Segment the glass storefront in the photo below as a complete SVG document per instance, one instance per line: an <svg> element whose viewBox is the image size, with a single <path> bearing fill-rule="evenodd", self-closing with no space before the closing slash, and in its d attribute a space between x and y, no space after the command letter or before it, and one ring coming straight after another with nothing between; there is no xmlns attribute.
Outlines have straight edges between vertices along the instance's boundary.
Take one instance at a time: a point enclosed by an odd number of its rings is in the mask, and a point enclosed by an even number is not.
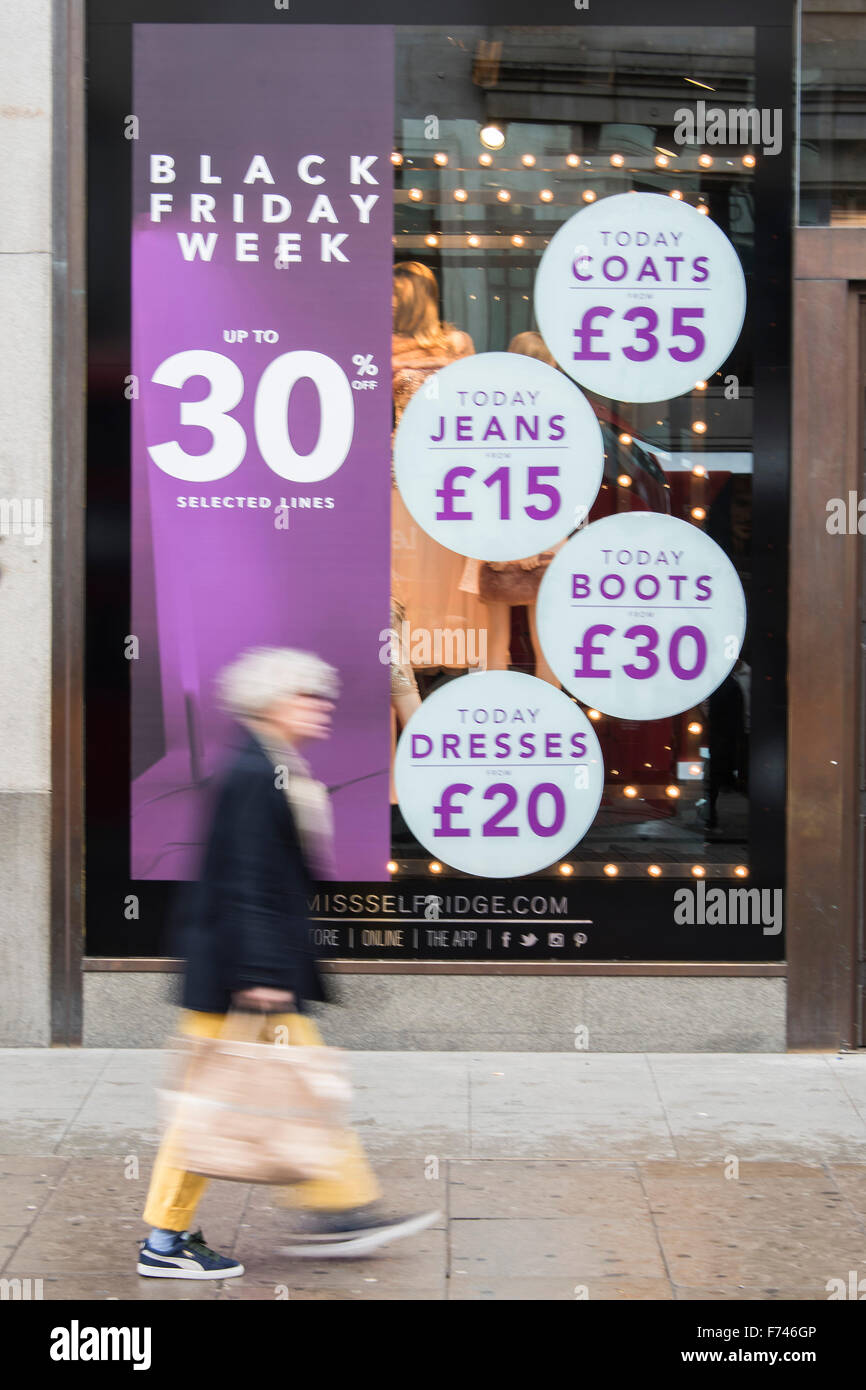
<svg viewBox="0 0 866 1390"><path fill-rule="evenodd" d="M543 252L565 220L598 200L625 193L656 193L687 203L716 222L735 247L750 287L754 258L755 178L761 150L744 143L678 144L679 111L703 96L708 105L752 108L755 101L753 30L598 28L587 29L408 28L397 30L394 242L396 263L420 263L435 276L444 320L469 339L458 351L527 353L552 362L533 313L533 283ZM586 837L564 858L559 871L584 877L694 875L743 881L749 874L750 640L748 634L734 670L709 698L672 718L646 721L612 718L589 706L607 772L600 810ZM641 404L590 395L604 437L604 478L588 521L642 509L681 518L713 538L732 559L751 607L750 556L753 447L752 327L748 312L743 331L724 366L674 399ZM465 626L468 656L486 640L489 668L520 670L558 683L537 642L534 595L522 603L480 601L477 590L496 576L485 566L486 573L453 577L475 593L439 598L439 629ZM392 852L401 871L425 868L429 855L407 834L399 816ZM414 669L423 696L471 661L436 662L432 653ZM398 568L415 534L402 515L394 537ZM429 560L424 576L427 594L440 594L445 581ZM417 606L432 612L422 585ZM456 565L442 550L439 571Z"/></svg>
<svg viewBox="0 0 866 1390"><path fill-rule="evenodd" d="M177 883L193 875L199 824L228 736L213 690L218 669L249 645L304 646L339 666L344 683L336 736L315 767L335 807L336 865L313 902L317 951L344 958L512 960L522 918L535 917L520 959L779 960L782 929L708 923L699 940L672 912L677 890L780 892L784 877L788 193L776 98L786 27L668 25L660 12L653 24L360 26L356 46L377 82L363 99L340 26L305 26L294 43L253 23L236 31L246 87L228 101L218 80L232 37L227 24L93 24L89 45L90 194L89 634L123 633L127 659L118 671L99 640L88 643L88 720L112 731L117 757L106 763L95 737L88 742L88 954L156 956ZM587 537L612 534L608 575L570 574L571 597L599 610L563 648L553 589ZM525 513L526 549L444 536L437 523L465 519L457 476L498 509L502 535ZM538 781L524 789L506 761L538 752L530 732L493 730L498 719L533 721L536 707L555 711ZM425 524L415 482L431 442L466 450L435 490L443 509ZM570 459L586 486L586 507L549 453L538 467L517 451L564 439L573 412L583 442ZM425 803L416 746L463 758L463 774ZM509 400L510 416L448 416L447 383L476 370L488 378L458 391L461 401ZM631 645L616 671L625 699L602 684L614 595ZM466 734L433 730L435 708L491 690L485 710L456 709ZM562 293L539 287L575 217L575 241ZM103 133L132 110L143 120L130 160ZM626 545L635 525L649 536L683 534L695 558L687 576L682 547ZM711 554L733 601L707 624ZM112 236L131 208L132 259ZM566 413L541 414L523 376ZM567 731L576 767L553 772ZM578 297L596 286L622 299L611 305ZM117 374L138 388L119 405L112 385ZM487 806L477 826L464 819L471 795ZM602 346L620 311L628 335ZM522 679L524 709L505 709ZM660 669L678 695L658 695ZM118 925L114 903L133 903Z"/></svg>

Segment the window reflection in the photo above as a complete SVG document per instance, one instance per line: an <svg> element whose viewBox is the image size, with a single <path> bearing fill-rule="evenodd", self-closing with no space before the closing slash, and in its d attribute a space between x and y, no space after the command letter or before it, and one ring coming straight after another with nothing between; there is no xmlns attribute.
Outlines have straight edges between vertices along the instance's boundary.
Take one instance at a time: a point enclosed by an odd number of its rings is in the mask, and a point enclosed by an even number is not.
<svg viewBox="0 0 866 1390"><path fill-rule="evenodd" d="M866 14L803 14L800 82L799 221L801 225L866 226Z"/></svg>
<svg viewBox="0 0 866 1390"><path fill-rule="evenodd" d="M397 30L394 261L422 263L435 277L439 299L437 321L453 351L520 351L546 359L533 314L533 281L543 251L562 223L593 200L631 191L664 193L706 211L733 242L750 283L754 242L753 183L759 155L739 145L683 145L675 140L676 111L703 98L725 107L753 104L753 34L747 29L423 29ZM607 786L593 828L556 871L594 877L687 875L744 876L748 874L749 635L730 678L704 704L675 717L651 722L621 720L589 710L604 755ZM671 514L705 530L731 557L750 600L752 432L751 346L748 311L743 333L729 360L713 377L672 401L631 405L586 393L601 424L605 453L603 484L588 520L639 509ZM533 571L543 568L544 556L526 573L498 580L492 567L469 561L461 567L424 551L425 612L433 595L442 609L444 575L449 598L438 622L467 629L483 624L493 664L554 680L535 639ZM435 659L435 651L404 674L420 699L473 664ZM400 868L424 873L428 861L394 809L393 855ZM395 339L394 380L396 411L406 406L406 343ZM412 527L396 501L395 543L406 547ZM401 599L406 613L420 601L411 593ZM404 720L395 705L395 733Z"/></svg>

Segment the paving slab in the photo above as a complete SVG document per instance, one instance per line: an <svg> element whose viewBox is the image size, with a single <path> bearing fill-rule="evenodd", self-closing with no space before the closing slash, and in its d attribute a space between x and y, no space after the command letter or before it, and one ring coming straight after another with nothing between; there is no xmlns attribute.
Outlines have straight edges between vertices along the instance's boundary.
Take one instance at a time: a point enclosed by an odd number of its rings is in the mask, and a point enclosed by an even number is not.
<svg viewBox="0 0 866 1390"><path fill-rule="evenodd" d="M816 1297L826 1297L826 1293L816 1295L813 1289L800 1286L779 1288L771 1287L746 1287L739 1285L733 1287L686 1288L677 1286L674 1294L676 1301L769 1301L815 1301Z"/></svg>
<svg viewBox="0 0 866 1390"><path fill-rule="evenodd" d="M772 1233L712 1231L704 1227L677 1227L659 1231L659 1238L673 1286L709 1286L719 1282L728 1286L760 1287L796 1285L812 1293L813 1298L826 1298L827 1281L835 1277L847 1278L849 1269L866 1269L866 1235L851 1232L819 1231L803 1240L794 1239L783 1227Z"/></svg>
<svg viewBox="0 0 866 1390"><path fill-rule="evenodd" d="M45 1301L84 1301L88 1302L109 1301L160 1302L169 1299L174 1302L210 1302L220 1300L225 1281L171 1281L170 1293L163 1280L142 1278L127 1269L123 1274L111 1273L109 1277L104 1274L73 1273L62 1275L53 1275L43 1278L42 1296Z"/></svg>
<svg viewBox="0 0 866 1390"><path fill-rule="evenodd" d="M240 1279L225 1281L223 1292L218 1296L225 1301L364 1301L394 1301L395 1297L402 1301L443 1301L447 1293L442 1285L425 1288L408 1287L396 1295L391 1284L384 1286L368 1280L361 1285L354 1285L348 1282L332 1288L321 1288L313 1289L285 1281L273 1284L250 1283L246 1276Z"/></svg>
<svg viewBox="0 0 866 1390"><path fill-rule="evenodd" d="M65 1160L62 1172L56 1175L50 1187L46 1212L67 1214L78 1212L84 1214L137 1215L142 1208L150 1174L150 1162L141 1162L136 1154L118 1155L81 1158L75 1157Z"/></svg>
<svg viewBox="0 0 866 1390"><path fill-rule="evenodd" d="M518 1123L513 1115L494 1115L482 1113L472 1119L471 1157L496 1157L504 1154L514 1158L576 1159L621 1161L631 1158L673 1158L678 1154L665 1116L613 1115L608 1111L597 1113L586 1112L577 1117L573 1112L534 1110L522 1112Z"/></svg>
<svg viewBox="0 0 866 1390"><path fill-rule="evenodd" d="M625 1165L618 1168L583 1162L539 1161L455 1160L449 1168L449 1215L453 1218L526 1218L543 1219L572 1216L601 1209L618 1211L649 1210L636 1167Z"/></svg>
<svg viewBox="0 0 866 1390"><path fill-rule="evenodd" d="M592 1276L624 1275L664 1279L665 1271L652 1223L646 1216L627 1217L611 1212L608 1218L492 1219L458 1219L451 1222L452 1261L455 1278L460 1270L471 1276L540 1278L562 1276L582 1285Z"/></svg>
<svg viewBox="0 0 866 1390"><path fill-rule="evenodd" d="M669 1282L666 1278L627 1278L611 1275L587 1279L580 1283L572 1283L569 1279L521 1278L484 1280L473 1277L450 1279L448 1295L449 1301L632 1301L671 1301L675 1298Z"/></svg>
<svg viewBox="0 0 866 1390"><path fill-rule="evenodd" d="M850 1209L861 1221L866 1221L866 1164L833 1163L828 1165L828 1169Z"/></svg>
<svg viewBox="0 0 866 1390"><path fill-rule="evenodd" d="M683 1171L684 1164L641 1165L642 1180L656 1225L660 1231L680 1226L732 1230L740 1228L770 1232L783 1228L798 1239L820 1231L837 1230L841 1232L860 1229L862 1225L828 1168L820 1165L743 1163L734 1170L730 1164L702 1165Z"/></svg>

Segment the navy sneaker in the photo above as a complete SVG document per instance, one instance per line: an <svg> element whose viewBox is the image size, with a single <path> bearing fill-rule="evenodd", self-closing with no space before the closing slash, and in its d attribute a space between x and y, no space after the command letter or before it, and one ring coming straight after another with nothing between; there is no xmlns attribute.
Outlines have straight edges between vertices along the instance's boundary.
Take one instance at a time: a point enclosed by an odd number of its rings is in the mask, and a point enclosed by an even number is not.
<svg viewBox="0 0 866 1390"><path fill-rule="evenodd" d="M380 1246L425 1230L441 1217L441 1211L433 1210L408 1216L384 1216L376 1202L366 1206L338 1212L313 1212L295 1213L293 1219L295 1228L291 1235L291 1244L282 1248L282 1253L295 1257L318 1258L360 1258Z"/></svg>
<svg viewBox="0 0 866 1390"><path fill-rule="evenodd" d="M162 1252L152 1249L147 1241L141 1243L137 1274L153 1277L204 1280L226 1278L243 1275L245 1267L233 1260L218 1254L205 1245L202 1230L192 1234L180 1233L170 1250Z"/></svg>

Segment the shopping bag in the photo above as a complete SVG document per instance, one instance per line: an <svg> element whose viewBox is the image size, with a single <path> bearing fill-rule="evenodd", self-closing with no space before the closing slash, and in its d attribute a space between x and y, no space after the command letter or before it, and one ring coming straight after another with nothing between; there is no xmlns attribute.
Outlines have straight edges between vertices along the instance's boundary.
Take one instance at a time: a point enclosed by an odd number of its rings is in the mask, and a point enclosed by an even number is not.
<svg viewBox="0 0 866 1390"><path fill-rule="evenodd" d="M165 1090L172 1122L170 1140L173 1166L206 1176L244 1182L279 1184L338 1177L345 1149L350 1089L344 1058L338 1049L322 1046L294 1046L282 1041L258 1042L261 1015L229 1014L222 1035L214 1038L180 1037L173 1044L169 1082Z"/></svg>

